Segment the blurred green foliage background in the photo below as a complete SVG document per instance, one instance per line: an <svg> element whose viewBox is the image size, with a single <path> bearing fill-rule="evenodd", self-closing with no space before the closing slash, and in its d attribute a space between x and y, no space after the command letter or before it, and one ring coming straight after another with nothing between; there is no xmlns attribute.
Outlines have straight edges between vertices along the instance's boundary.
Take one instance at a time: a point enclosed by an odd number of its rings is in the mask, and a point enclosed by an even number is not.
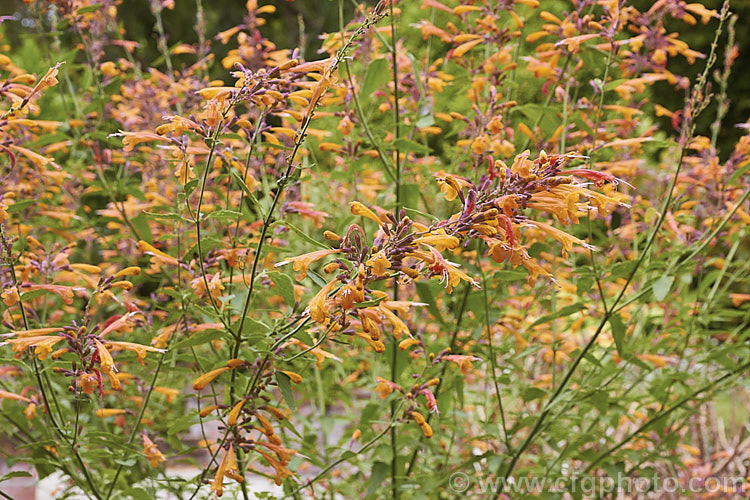
<svg viewBox="0 0 750 500"><path fill-rule="evenodd" d="M266 17L268 22L262 29L264 35L275 42L278 48L300 48L302 57L308 60L316 59L322 42L321 35L337 31L339 26L339 0L276 0L259 2L276 6L276 13ZM721 130L718 142L722 158L726 158L742 133L736 125L747 121L750 116L750 65L746 64L750 50L750 0L732 0L729 5L738 16L736 39L739 49L739 57L733 68L729 83L730 108ZM174 9L163 11L163 22L170 46L198 41L195 25L198 6L202 5L205 15L207 37L239 24L246 11L244 0L176 0ZM157 46L154 28L155 19L151 12L148 0L126 0L119 8L125 31L125 38L140 43L134 57L145 67L154 66L163 69L163 61ZM37 44L43 43L39 30L40 22L29 15L29 10L22 0L2 0L0 4L0 16L12 16L16 20L5 20L0 27L12 49L25 46L27 51L31 51L28 38L24 44L22 38L37 34ZM684 25L666 27L681 32L681 38L695 50L707 55L714 33L707 29L692 29ZM681 109L685 97L665 82L660 82L653 87L656 101L673 110ZM691 66L682 57L670 58L668 67L673 73L694 77L704 68L701 60ZM225 71L218 62L234 47L212 39L212 51L215 56L211 77L219 79L225 78ZM714 102L699 118L698 134L710 136L710 125L716 114L716 106ZM345 0L343 4L344 20L353 19L355 1ZM646 10L654 3L646 0L636 0L631 2L638 10ZM705 6L719 10L723 0L703 0ZM722 36L719 57L723 58L727 36L726 29ZM35 66L38 60L25 65L29 70L42 71ZM545 3L560 4L554 0L543 0L540 9L545 9ZM666 118L661 126L672 127ZM406 9L409 14L420 12L415 9ZM374 4L376 0L366 0L364 4ZM177 55L175 65L181 62ZM402 7L408 3L402 0ZM715 27L716 21L710 24Z"/></svg>

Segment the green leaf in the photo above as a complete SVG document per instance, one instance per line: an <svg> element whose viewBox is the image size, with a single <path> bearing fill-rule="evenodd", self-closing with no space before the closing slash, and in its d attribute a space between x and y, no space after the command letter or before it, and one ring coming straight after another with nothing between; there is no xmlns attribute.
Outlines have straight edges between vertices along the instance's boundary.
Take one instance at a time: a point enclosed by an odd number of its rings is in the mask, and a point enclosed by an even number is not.
<svg viewBox="0 0 750 500"><path fill-rule="evenodd" d="M670 291L672 285L674 280L674 276L662 276L654 282L653 286L653 290L654 298L658 301L662 301Z"/></svg>
<svg viewBox="0 0 750 500"><path fill-rule="evenodd" d="M58 133L42 135L39 139L33 142L32 145L36 148L40 148L47 145L68 140L71 137L64 133L58 132ZM23 200L28 201L34 202L37 200Z"/></svg>
<svg viewBox="0 0 750 500"><path fill-rule="evenodd" d="M442 323L444 322L440 311L437 307L435 298L428 282L416 281L415 285L420 301L427 304L427 311Z"/></svg>
<svg viewBox="0 0 750 500"><path fill-rule="evenodd" d="M156 213L147 211L143 211L142 215L147 219L152 220L179 220L184 222L193 223L190 219L185 218L180 215L176 213Z"/></svg>
<svg viewBox="0 0 750 500"><path fill-rule="evenodd" d="M95 4L79 8L76 12L76 15L79 15L92 12L95 12L99 10L104 6L100 3L96 3L98 4Z"/></svg>
<svg viewBox="0 0 750 500"><path fill-rule="evenodd" d="M8 206L7 211L9 213L16 213L33 204L38 203L37 200L28 199L26 200L22 200L12 204L12 205Z"/></svg>
<svg viewBox="0 0 750 500"><path fill-rule="evenodd" d="M290 379L287 375L279 371L275 371L275 376L278 385L282 393L282 395L286 403L290 408L290 409L295 410L295 401L292 393Z"/></svg>
<svg viewBox="0 0 750 500"><path fill-rule="evenodd" d="M407 207L419 206L420 191L425 188L417 184L402 184L401 188L402 206Z"/></svg>
<svg viewBox="0 0 750 500"><path fill-rule="evenodd" d="M526 402L534 400L543 398L547 394L544 390L534 387L528 387L523 391L521 395L522 399Z"/></svg>
<svg viewBox="0 0 750 500"><path fill-rule="evenodd" d="M727 184L731 184L740 177L746 173L750 170L750 164L747 164L737 170L732 174L727 182Z"/></svg>
<svg viewBox="0 0 750 500"><path fill-rule="evenodd" d="M3 482L13 478L22 477L33 477L31 476L33 475L26 471L12 471L7 473L2 476L0 476L0 482Z"/></svg>
<svg viewBox="0 0 750 500"><path fill-rule="evenodd" d="M409 139L403 138L399 138L390 143L391 149L397 149L401 152L412 152L420 154L430 154L432 150L428 147Z"/></svg>
<svg viewBox="0 0 750 500"><path fill-rule="evenodd" d="M225 210L221 210L215 211L203 216L202 220L211 219L217 219L221 221L234 220L241 216L241 212L236 211L232 210Z"/></svg>
<svg viewBox="0 0 750 500"><path fill-rule="evenodd" d="M604 86L604 91L609 91L614 89L618 86L627 81L629 80L627 79L618 79L611 81Z"/></svg>
<svg viewBox="0 0 750 500"><path fill-rule="evenodd" d="M595 277L591 275L584 275L579 278L576 283L577 291L577 295L581 296L589 291L593 286L595 282Z"/></svg>
<svg viewBox="0 0 750 500"><path fill-rule="evenodd" d="M272 330L268 325L250 317L245 317L244 322L240 320L236 321L232 326L233 331L238 332L242 322L242 331L240 331L244 346L252 346L264 338L265 338L268 332Z"/></svg>
<svg viewBox="0 0 750 500"><path fill-rule="evenodd" d="M184 190L187 195L188 195L192 194L197 187L200 181L201 180L197 178L191 180L184 185Z"/></svg>
<svg viewBox="0 0 750 500"><path fill-rule="evenodd" d="M196 333L186 339L182 340L176 344L175 343L174 349L178 349L205 344L212 341L226 336L226 332L211 329Z"/></svg>
<svg viewBox="0 0 750 500"><path fill-rule="evenodd" d="M628 261L626 262L621 262L613 266L611 270L610 279L615 279L623 277L629 276L633 269L638 265L638 261Z"/></svg>
<svg viewBox="0 0 750 500"><path fill-rule="evenodd" d="M153 238L150 227L148 223L148 219L142 214L130 220L133 226L137 232L139 237L144 240L148 242L153 242Z"/></svg>
<svg viewBox="0 0 750 500"><path fill-rule="evenodd" d="M619 313L615 313L609 318L609 322L612 329L613 338L615 342L615 345L619 355L624 358L626 354L624 348L624 341L626 330L626 326L621 317Z"/></svg>
<svg viewBox="0 0 750 500"><path fill-rule="evenodd" d="M246 198L253 209L263 218L265 218L265 216L261 206L257 199L253 193L246 184L240 173L236 170L232 168L231 174L234 179L238 184L245 194Z"/></svg>
<svg viewBox="0 0 750 500"><path fill-rule="evenodd" d="M34 290L26 292L22 292L20 295L22 301L27 301L45 294L47 291L43 289L36 289L38 290Z"/></svg>
<svg viewBox="0 0 750 500"><path fill-rule="evenodd" d="M370 61L367 65L367 69L365 74L364 81L359 91L359 95L363 99L368 99L375 90L382 85L383 85L392 77L388 70L389 66L387 59L383 58Z"/></svg>
<svg viewBox="0 0 750 500"><path fill-rule="evenodd" d="M153 497L149 492L142 488L138 487L134 487L123 491L123 495L134 500L149 500Z"/></svg>
<svg viewBox="0 0 750 500"><path fill-rule="evenodd" d="M543 324L558 318L568 316L585 308L585 304L579 303L578 304L574 304L564 307L557 311L553 313L544 316L536 320L529 328L530 329L538 325Z"/></svg>
<svg viewBox="0 0 750 500"><path fill-rule="evenodd" d="M210 237L206 237L201 240L201 250L204 257L207 252L211 250L220 247L225 243L223 241L216 238ZM189 262L193 254L197 255L198 251L198 244L196 243L186 252L183 258L184 262Z"/></svg>
<svg viewBox="0 0 750 500"><path fill-rule="evenodd" d="M606 414L608 410L609 406L609 396L606 391L600 390L595 392L591 394L591 399L593 404L599 412L601 414Z"/></svg>
<svg viewBox="0 0 750 500"><path fill-rule="evenodd" d="M329 246L314 239L309 236L306 232L290 223L287 221L276 221L271 225L283 225L290 229L299 235L303 239L308 242L320 248L326 249L330 249Z"/></svg>
<svg viewBox="0 0 750 500"><path fill-rule="evenodd" d="M131 458L127 459L114 459L114 462L125 467L131 467L137 463L137 460L134 458Z"/></svg>
<svg viewBox="0 0 750 500"><path fill-rule="evenodd" d="M280 295L284 298L285 303L293 308L296 303L293 280L285 274L276 271L267 273L268 276L279 290Z"/></svg>
<svg viewBox="0 0 750 500"><path fill-rule="evenodd" d="M523 114L530 123L526 124L530 127L538 121L541 127L546 131L554 130L558 123L557 112L553 107L541 105L542 104L529 103L512 109L513 113L519 112Z"/></svg>
<svg viewBox="0 0 750 500"><path fill-rule="evenodd" d="M367 491L367 496L371 495L380 489L380 485L385 479L387 475L389 470L389 466L385 462L378 461L373 464L369 483Z"/></svg>
<svg viewBox="0 0 750 500"><path fill-rule="evenodd" d="M169 435L173 435L185 430L189 428L193 425L199 423L195 417L196 415L192 414L181 417L176 418L172 424L168 429L167 432Z"/></svg>
<svg viewBox="0 0 750 500"><path fill-rule="evenodd" d="M111 96L120 93L123 81L124 81L122 77L115 77L108 83L103 87L103 89L106 95Z"/></svg>

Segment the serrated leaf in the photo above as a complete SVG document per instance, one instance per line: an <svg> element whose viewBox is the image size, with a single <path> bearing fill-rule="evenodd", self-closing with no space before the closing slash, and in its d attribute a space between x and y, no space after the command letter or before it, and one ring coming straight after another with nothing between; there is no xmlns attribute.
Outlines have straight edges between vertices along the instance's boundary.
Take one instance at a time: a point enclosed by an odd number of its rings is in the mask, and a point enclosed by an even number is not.
<svg viewBox="0 0 750 500"><path fill-rule="evenodd" d="M172 424L168 429L167 432L169 435L173 435L185 430L189 428L193 425L198 423L195 418L195 415L189 415L185 416L176 418Z"/></svg>
<svg viewBox="0 0 750 500"><path fill-rule="evenodd" d="M580 296L591 290L595 282L594 276L590 275L584 275L579 278L576 283L577 296L578 295Z"/></svg>
<svg viewBox="0 0 750 500"><path fill-rule="evenodd" d="M286 403L291 410L295 410L295 401L292 393L291 386L290 378L285 374L279 371L275 371L275 376L277 383L281 391L283 397Z"/></svg>
<svg viewBox="0 0 750 500"><path fill-rule="evenodd" d="M368 487L366 494L369 496L378 491L379 491L381 483L385 480L389 470L389 465L383 462L378 461L373 464Z"/></svg>
<svg viewBox="0 0 750 500"><path fill-rule="evenodd" d="M666 296L670 290L674 280L674 276L662 276L656 280L653 285L653 290L654 298L658 301L662 301Z"/></svg>
<svg viewBox="0 0 750 500"><path fill-rule="evenodd" d="M188 195L192 194L197 187L200 181L201 180L197 178L189 181L184 185L184 190Z"/></svg>
<svg viewBox="0 0 750 500"><path fill-rule="evenodd" d="M244 180L238 171L232 168L231 174L234 179L238 184L245 194L246 198L250 204L256 212L258 214L265 219L265 216L261 206L257 199L253 193L246 184Z"/></svg>
<svg viewBox="0 0 750 500"><path fill-rule="evenodd" d="M638 261L629 261L625 262L621 262L613 266L609 278L619 278L629 276L633 269L638 265Z"/></svg>
<svg viewBox="0 0 750 500"><path fill-rule="evenodd" d="M367 69L365 74L364 81L360 89L359 94L362 99L366 99L380 86L386 83L391 77L388 70L389 64L386 58L381 58L370 61L367 65Z"/></svg>
<svg viewBox="0 0 750 500"><path fill-rule="evenodd" d="M185 218L180 215L176 213L157 213L146 211L144 210L142 214L146 219L153 220L179 220L190 223L193 222L189 219Z"/></svg>
<svg viewBox="0 0 750 500"><path fill-rule="evenodd" d="M242 324L241 336L243 340L243 345L248 346L252 346L264 338L265 338L268 332L272 330L268 325L250 317L245 317L244 323L240 320L236 321L232 326L232 330L236 332L240 330L240 324Z"/></svg>
<svg viewBox="0 0 750 500"><path fill-rule="evenodd" d="M609 317L609 321L612 331L614 342L619 355L624 358L626 354L624 348L624 340L626 332L626 326L618 312Z"/></svg>
<svg viewBox="0 0 750 500"><path fill-rule="evenodd" d="M267 275L277 287L281 296L283 297L286 304L292 307L296 304L296 300L294 290L294 285L292 279L285 274L278 272L269 272Z"/></svg>
<svg viewBox="0 0 750 500"><path fill-rule="evenodd" d="M215 211L203 216L202 220L212 219L216 219L221 221L234 220L241 216L241 212L236 211L232 210L226 210L222 209L222 210Z"/></svg>

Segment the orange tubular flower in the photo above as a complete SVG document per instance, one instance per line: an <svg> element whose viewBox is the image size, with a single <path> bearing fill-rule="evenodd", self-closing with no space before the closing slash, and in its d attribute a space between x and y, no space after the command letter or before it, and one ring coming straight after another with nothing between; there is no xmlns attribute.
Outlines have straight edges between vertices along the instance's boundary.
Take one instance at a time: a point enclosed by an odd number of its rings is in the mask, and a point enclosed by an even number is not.
<svg viewBox="0 0 750 500"><path fill-rule="evenodd" d="M241 411L245 404L247 400L244 398L238 402L232 409L229 413L227 419L227 426L234 426L236 423Z"/></svg>
<svg viewBox="0 0 750 500"><path fill-rule="evenodd" d="M273 267L280 267L293 262L293 269L299 273L296 277L297 281L301 281L306 277L309 266L314 262L326 257L326 256L342 252L337 249L323 249L298 256L286 259L283 261L278 263Z"/></svg>
<svg viewBox="0 0 750 500"><path fill-rule="evenodd" d="M95 390L98 385L98 381L96 375L90 373L82 372L78 378L78 385L85 394L89 395L93 394Z"/></svg>
<svg viewBox="0 0 750 500"><path fill-rule="evenodd" d="M127 410L121 409L100 409L96 411L96 413L97 417L101 418L105 418L111 416L121 415L127 413Z"/></svg>
<svg viewBox="0 0 750 500"><path fill-rule="evenodd" d="M225 372L231 369L231 368L225 366L213 370L206 373L202 375L195 380L193 384L193 389L197 390L201 390L220 375Z"/></svg>
<svg viewBox="0 0 750 500"><path fill-rule="evenodd" d="M47 358L55 344L65 339L64 337L58 336L33 336L7 340L7 343L12 344L12 352L16 352L18 357L28 348L35 345L35 353L40 361Z"/></svg>
<svg viewBox="0 0 750 500"><path fill-rule="evenodd" d="M365 264L372 269L373 274L380 276L386 274L388 269L392 267L391 263L386 257L384 252L380 251L373 255Z"/></svg>
<svg viewBox="0 0 750 500"><path fill-rule="evenodd" d="M468 355L454 355L452 354L443 356L443 359L456 363L460 367L462 374L467 375L470 373L473 367L471 362L481 360L480 358Z"/></svg>
<svg viewBox="0 0 750 500"><path fill-rule="evenodd" d="M391 310L387 307L383 306L383 304L378 304L378 310L384 314L393 327L393 334L396 340L400 340L401 336L404 335L410 336L410 332L408 328L404 322Z"/></svg>
<svg viewBox="0 0 750 500"><path fill-rule="evenodd" d="M233 445L231 444L225 453L216 473L214 480L211 484L211 491L213 491L216 496L223 496L223 480L225 476L238 482L243 482L244 478L239 473L237 466Z"/></svg>
<svg viewBox="0 0 750 500"><path fill-rule="evenodd" d="M95 344L99 355L101 370L105 373L109 373L115 370L114 362L108 349L98 340L94 339Z"/></svg>
<svg viewBox="0 0 750 500"><path fill-rule="evenodd" d="M295 372L283 370L281 370L281 372L287 375L293 383L297 384L302 382L303 378L298 374Z"/></svg>
<svg viewBox="0 0 750 500"><path fill-rule="evenodd" d="M145 433L142 435L143 443L143 453L147 460L148 460L151 467L155 468L159 467L161 463L166 461L165 457L155 444L151 441Z"/></svg>
<svg viewBox="0 0 750 500"><path fill-rule="evenodd" d="M136 145L145 142L153 142L155 141L165 143L170 142L169 139L150 131L128 132L121 131L116 134L112 134L112 136L119 136L124 138L122 139L123 145L123 151L128 152L133 150Z"/></svg>
<svg viewBox="0 0 750 500"><path fill-rule="evenodd" d="M0 399L8 399L25 402L28 403L31 401L30 399L20 395L9 392L4 390L0 390Z"/></svg>
<svg viewBox="0 0 750 500"><path fill-rule="evenodd" d="M322 324L326 324L330 315L326 306L326 302L328 295L331 291L339 282L335 280L325 285L310 302L308 309L311 318L318 323Z"/></svg>
<svg viewBox="0 0 750 500"><path fill-rule="evenodd" d="M274 458L268 454L260 451L257 452L265 458L265 460L276 470L275 485L281 485L283 480L287 477L291 477L293 474L286 468L286 464Z"/></svg>
<svg viewBox="0 0 750 500"><path fill-rule="evenodd" d="M139 249L144 253L152 256L152 263L162 263L174 265L178 265L179 261L175 258L170 256L163 252L157 249L147 242L140 240L138 244Z"/></svg>
<svg viewBox="0 0 750 500"><path fill-rule="evenodd" d="M362 203L356 201L351 203L350 208L352 214L365 217L370 219L374 221L380 225L382 222L373 211L362 204Z"/></svg>
<svg viewBox="0 0 750 500"><path fill-rule="evenodd" d="M162 353L167 352L163 349L159 349L149 346L128 342L108 341L106 345L111 351L124 350L132 351L136 353L138 362L144 364L145 357L147 351L154 352L158 352Z"/></svg>

